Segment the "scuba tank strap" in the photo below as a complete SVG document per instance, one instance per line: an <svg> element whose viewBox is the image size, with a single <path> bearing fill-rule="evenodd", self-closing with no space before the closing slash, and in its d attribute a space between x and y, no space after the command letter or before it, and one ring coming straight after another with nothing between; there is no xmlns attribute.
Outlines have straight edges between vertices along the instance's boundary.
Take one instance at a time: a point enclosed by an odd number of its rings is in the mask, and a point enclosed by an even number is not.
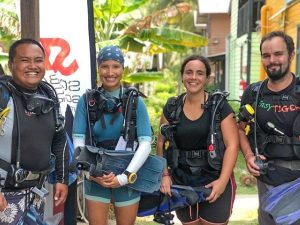
<svg viewBox="0 0 300 225"><path fill-rule="evenodd" d="M7 107L8 102L10 97L10 93L7 86L4 81L0 81L0 119L3 112Z"/></svg>
<svg viewBox="0 0 300 225"><path fill-rule="evenodd" d="M131 87L126 89L124 95L126 95L122 99L122 105L124 109L125 107L124 114L124 118L123 127L121 133L122 136L126 143L126 149L128 148L134 150L134 143L137 139L136 128L137 130L137 112L138 102L139 92L135 87Z"/></svg>
<svg viewBox="0 0 300 225"><path fill-rule="evenodd" d="M208 162L211 167L217 170L221 170L222 166L222 163L224 155L225 147L222 136L221 127L221 121L220 110L222 109L224 102L224 100L228 97L229 93L224 91L216 90L209 97L207 107L210 107L209 108L211 112L211 122L209 134L208 139Z"/></svg>
<svg viewBox="0 0 300 225"><path fill-rule="evenodd" d="M95 143L94 144L94 139L92 134L92 130L97 120L99 120L100 117L103 116L103 113L99 111L99 108L102 106L97 105L100 103L99 102L96 95L97 89L87 89L84 95L85 105L87 117L87 125L88 123L87 130L87 136L86 141L88 144L93 146ZM104 129L106 128L104 121L101 120L101 124Z"/></svg>
<svg viewBox="0 0 300 225"><path fill-rule="evenodd" d="M184 100L186 93L184 93L178 96L169 98L165 106L165 116L171 125L174 124L176 124L179 120L180 114L182 113Z"/></svg>
<svg viewBox="0 0 300 225"><path fill-rule="evenodd" d="M294 92L295 95L299 106L300 104L300 77L298 76L294 79L296 79L295 83Z"/></svg>
<svg viewBox="0 0 300 225"><path fill-rule="evenodd" d="M5 131L4 129L4 125L6 121L6 119L10 110L8 106L7 107L10 97L10 92L5 82L0 80L0 136L4 135Z"/></svg>
<svg viewBox="0 0 300 225"><path fill-rule="evenodd" d="M43 90L48 97L53 100L54 104L54 108L55 124L56 130L57 132L63 129L64 129L64 117L61 113L60 109L60 105L57 93L54 87L48 83L44 81L43 80L40 84L41 89Z"/></svg>

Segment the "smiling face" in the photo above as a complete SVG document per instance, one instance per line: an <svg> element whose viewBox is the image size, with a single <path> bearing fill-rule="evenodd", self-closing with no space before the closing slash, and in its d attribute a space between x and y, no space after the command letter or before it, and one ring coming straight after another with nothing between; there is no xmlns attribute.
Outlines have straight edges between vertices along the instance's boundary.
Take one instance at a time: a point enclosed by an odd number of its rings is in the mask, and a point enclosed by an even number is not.
<svg viewBox="0 0 300 225"><path fill-rule="evenodd" d="M280 80L282 78L290 72L290 68L291 62L294 56L294 52L292 52L289 56L287 46L283 39L280 37L274 37L273 39L267 40L262 44L261 49L262 63L267 74L270 79L276 81L276 80Z"/></svg>
<svg viewBox="0 0 300 225"><path fill-rule="evenodd" d="M30 43L24 43L17 46L15 50L13 59L9 61L9 68L11 72L14 82L20 86L24 88L32 90L36 89L43 78L45 74L45 62L44 64L45 58L44 53L40 47L34 44Z"/></svg>
<svg viewBox="0 0 300 225"><path fill-rule="evenodd" d="M204 88L208 78L207 77L207 72L204 63L199 60L191 60L185 65L182 76L182 80L185 87L189 93L198 93L205 89Z"/></svg>
<svg viewBox="0 0 300 225"><path fill-rule="evenodd" d="M113 91L119 88L121 84L121 80L122 76L124 70L122 64L114 60L109 60L102 62L98 67L98 71L100 76L100 80L102 81L103 88L109 91Z"/></svg>

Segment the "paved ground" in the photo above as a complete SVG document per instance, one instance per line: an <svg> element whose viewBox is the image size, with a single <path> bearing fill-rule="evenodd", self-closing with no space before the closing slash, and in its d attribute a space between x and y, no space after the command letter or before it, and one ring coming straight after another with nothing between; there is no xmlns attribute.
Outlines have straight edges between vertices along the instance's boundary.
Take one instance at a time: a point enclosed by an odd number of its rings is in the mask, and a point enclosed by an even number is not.
<svg viewBox="0 0 300 225"><path fill-rule="evenodd" d="M230 219L230 221L239 221L246 218L253 219L257 216L258 200L257 195L237 195L235 200L233 209L233 213ZM179 225L181 224L179 220L176 217L174 221L175 223L175 225ZM77 225L87 225L87 223L78 222ZM112 221L112 225L114 224Z"/></svg>

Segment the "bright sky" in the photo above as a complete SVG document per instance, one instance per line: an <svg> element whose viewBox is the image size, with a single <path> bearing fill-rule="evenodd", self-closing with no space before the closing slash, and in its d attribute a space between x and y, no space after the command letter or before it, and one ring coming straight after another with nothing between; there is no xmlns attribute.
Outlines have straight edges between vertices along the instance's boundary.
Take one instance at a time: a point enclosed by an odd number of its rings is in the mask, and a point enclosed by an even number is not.
<svg viewBox="0 0 300 225"><path fill-rule="evenodd" d="M200 14L207 13L226 13L229 11L230 1L231 0L198 0L199 8L199 12Z"/></svg>

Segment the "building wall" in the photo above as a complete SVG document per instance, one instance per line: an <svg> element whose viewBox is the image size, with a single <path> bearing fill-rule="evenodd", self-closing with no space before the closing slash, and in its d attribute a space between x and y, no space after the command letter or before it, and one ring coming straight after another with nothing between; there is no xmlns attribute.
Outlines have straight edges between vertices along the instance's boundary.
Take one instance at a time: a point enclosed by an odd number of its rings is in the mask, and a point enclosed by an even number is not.
<svg viewBox="0 0 300 225"><path fill-rule="evenodd" d="M247 80L247 57L248 53L247 34L237 37L238 17L238 0L231 0L231 30L230 35L228 40L229 44L228 48L228 57L226 58L228 67L227 74L228 72L228 79L227 83L228 85L227 89L229 90L230 94L230 99L239 99L243 92L240 85L241 80ZM259 48L260 38L260 34L256 32L252 32L251 49L251 53L250 84L259 80L260 62L260 55Z"/></svg>
<svg viewBox="0 0 300 225"><path fill-rule="evenodd" d="M209 33L208 56L211 56L218 55L225 52L226 38L228 35L230 31L230 16L227 14L210 14L209 17Z"/></svg>
<svg viewBox="0 0 300 225"><path fill-rule="evenodd" d="M259 33L255 32L257 33L252 33L252 37L251 56L251 60L250 79L250 83L256 82L259 81L260 68L261 60L260 51L259 49L261 37Z"/></svg>
<svg viewBox="0 0 300 225"><path fill-rule="evenodd" d="M292 1L291 2L290 4L286 5L285 0L266 0L266 4L264 5L268 6L267 20L267 24L261 24L266 28L266 32L269 32L277 30L281 30L285 32L291 36L294 40L296 46L297 43L296 41L297 39L297 26L300 26L300 0L296 0ZM296 71L296 62L295 58L292 62L291 67L292 72Z"/></svg>
<svg viewBox="0 0 300 225"><path fill-rule="evenodd" d="M228 57L226 57L228 68L226 72L227 74L226 79L227 77L227 82L226 82L228 85L226 89L229 91L230 95L230 99L238 99L239 95L239 75L240 71L238 70L240 69L235 66L240 63L240 58L237 52L238 47L236 42L237 40L237 29L238 7L238 0L232 0L231 3L231 28L230 35L228 39Z"/></svg>

